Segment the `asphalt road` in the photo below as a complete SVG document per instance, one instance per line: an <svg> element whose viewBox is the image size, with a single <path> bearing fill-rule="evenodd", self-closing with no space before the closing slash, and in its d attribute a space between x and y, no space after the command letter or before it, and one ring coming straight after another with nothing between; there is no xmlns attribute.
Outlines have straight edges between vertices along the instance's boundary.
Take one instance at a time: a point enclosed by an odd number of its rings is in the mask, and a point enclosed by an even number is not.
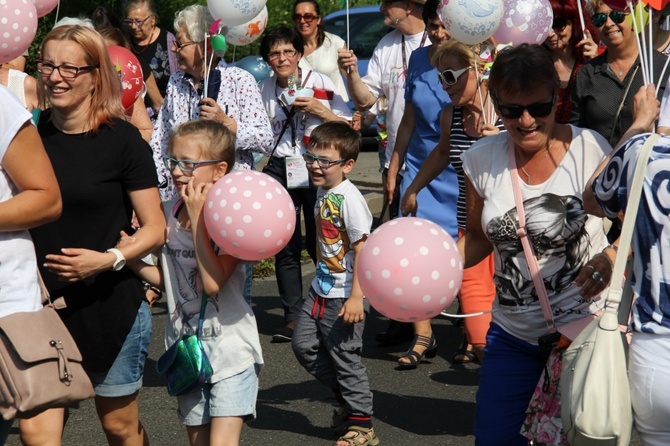
<svg viewBox="0 0 670 446"><path fill-rule="evenodd" d="M373 311L366 323L364 339L364 363L367 367L374 396L375 416L374 425L383 446L403 446L412 444L465 446L474 444L473 421L479 366L474 364L462 365L451 364L451 358L461 339L461 330L442 317L434 320L434 331L439 345L437 357L414 370L400 371L395 369L395 359L407 349L408 343L394 347L378 347L374 340L375 335L386 327L387 320ZM241 444L249 446L282 445L330 445L338 438L329 428L334 403L328 390L322 387L297 363L289 344L271 344L271 334L284 323L274 277L254 281L253 306L257 319L266 367L261 373L257 409L257 419L244 427ZM167 395L164 380L155 373L156 360L162 352L162 338L166 315L166 304L163 300L152 308L154 328L143 388L140 393L140 414L153 445L175 446L188 445L185 428L179 423L176 413L176 399ZM106 444L91 400L81 403L81 408L72 412L64 433L63 445L86 446ZM381 209L381 185L376 152L362 153L350 178L364 193L374 214ZM307 261L303 273L305 292L313 276L313 267ZM19 446L18 429L14 426L6 445Z"/></svg>
<svg viewBox="0 0 670 446"><path fill-rule="evenodd" d="M386 326L387 321L373 312L367 322L364 343L364 362L368 369L374 395L375 413L375 429L384 445L426 444L431 445L473 445L472 428L474 397L478 380L478 365L450 366L449 359L458 342L460 330L444 319L435 321L435 331L439 345L437 357L415 370L395 371L395 358L406 349L407 345L379 348L374 341L374 335ZM266 366L261 374L257 408L257 419L244 428L241 444L257 446L270 445L331 445L337 437L329 428L334 403L329 392L314 380L297 362L288 343L274 344L270 342L273 331L282 325L283 318L274 278L256 280L253 290L253 306L257 318ZM144 386L140 393L140 411L142 420L154 445L188 445L186 434L176 415L176 399L167 395L163 379L155 374L155 362L162 352L162 335L166 317L166 304L160 301L153 309L154 331L145 373ZM64 433L63 444L75 446L105 445L106 441L98 422L93 405L91 400L81 403L81 408L72 412ZM19 445L18 430L15 425L8 440L7 445ZM313 269L307 264L306 284Z"/></svg>

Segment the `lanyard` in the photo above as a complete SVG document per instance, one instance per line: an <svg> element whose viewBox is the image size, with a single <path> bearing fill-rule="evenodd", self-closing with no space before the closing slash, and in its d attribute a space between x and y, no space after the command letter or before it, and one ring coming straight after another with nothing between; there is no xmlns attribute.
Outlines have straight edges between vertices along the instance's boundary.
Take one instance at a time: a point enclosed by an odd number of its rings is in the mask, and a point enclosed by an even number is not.
<svg viewBox="0 0 670 446"><path fill-rule="evenodd" d="M406 35L402 34L402 51L403 71L403 75L407 75L406 74L408 67L406 52L405 43L405 36ZM419 47L421 49L424 45L427 37L427 33L428 32L424 31L422 37Z"/></svg>
<svg viewBox="0 0 670 446"><path fill-rule="evenodd" d="M277 80L275 80L275 94L278 105L279 104L287 119L287 120L282 129L281 133L275 146L276 147L279 143L288 125L291 129L291 145L295 150L296 144L296 127L293 119L295 112L291 106L290 111L287 105L283 103L279 96L277 92L278 90ZM301 68L298 68L298 76L302 84L302 72Z"/></svg>

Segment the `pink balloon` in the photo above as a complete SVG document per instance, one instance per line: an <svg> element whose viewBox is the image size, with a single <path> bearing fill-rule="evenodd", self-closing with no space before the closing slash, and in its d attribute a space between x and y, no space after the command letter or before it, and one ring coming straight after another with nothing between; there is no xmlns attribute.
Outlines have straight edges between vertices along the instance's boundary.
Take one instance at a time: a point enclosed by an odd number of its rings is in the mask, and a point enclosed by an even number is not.
<svg viewBox="0 0 670 446"><path fill-rule="evenodd" d="M358 265L358 277L364 294L374 308L382 314L394 320L408 322L425 320L436 316L454 301L461 287L463 268L463 263L455 243L451 236L438 225L428 220L412 217L407 217L389 221L382 225L369 236L360 253Z"/></svg>
<svg viewBox="0 0 670 446"><path fill-rule="evenodd" d="M216 182L207 195L204 210L205 225L211 238L226 253L240 259L251 261L261 260L274 255L287 245L293 234L296 223L296 214L293 202L287 191L278 181L266 174L255 171L236 171L226 175Z"/></svg>
<svg viewBox="0 0 670 446"><path fill-rule="evenodd" d="M36 8L37 13L38 17L42 17L46 15L52 11L59 4L59 0L32 0Z"/></svg>
<svg viewBox="0 0 670 446"><path fill-rule="evenodd" d="M36 34L37 26L37 13L34 5L31 0L5 0L0 3L0 63L9 62L24 53L29 47Z"/></svg>
<svg viewBox="0 0 670 446"><path fill-rule="evenodd" d="M549 0L504 0L504 10L503 17L499 26L493 35L497 44L510 44L517 46L523 43L534 44L542 44L546 39L552 27L553 21L553 11Z"/></svg>

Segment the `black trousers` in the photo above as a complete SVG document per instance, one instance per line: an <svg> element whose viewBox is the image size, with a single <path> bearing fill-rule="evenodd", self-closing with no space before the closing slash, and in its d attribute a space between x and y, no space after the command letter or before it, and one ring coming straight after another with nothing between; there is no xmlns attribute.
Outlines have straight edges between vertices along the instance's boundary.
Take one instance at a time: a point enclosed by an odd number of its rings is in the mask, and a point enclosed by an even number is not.
<svg viewBox="0 0 670 446"><path fill-rule="evenodd" d="M305 226L305 248L315 264L316 262L316 229L314 211L316 200L316 187L310 182L309 188L287 189L296 209L296 227L291 239L285 248L275 255L275 270L278 288L284 311L285 323L297 320L304 300L303 295L301 260L301 252L303 248L300 220L300 213L302 209ZM285 159L272 156L262 171L278 180L285 188L287 185Z"/></svg>

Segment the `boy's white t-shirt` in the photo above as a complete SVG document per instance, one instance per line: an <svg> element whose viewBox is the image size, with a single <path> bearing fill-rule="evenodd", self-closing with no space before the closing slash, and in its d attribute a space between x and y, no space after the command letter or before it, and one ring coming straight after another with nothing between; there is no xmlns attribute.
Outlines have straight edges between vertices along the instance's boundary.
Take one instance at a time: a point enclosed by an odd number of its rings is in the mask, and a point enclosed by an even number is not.
<svg viewBox="0 0 670 446"><path fill-rule="evenodd" d="M520 182L528 233L533 243L557 326L578 320L600 310L602 300L590 304L579 296L580 287L573 280L587 261L606 247L608 243L604 231L602 219L585 213L582 203L582 195L592 174L611 149L606 140L596 132L571 126L572 141L564 158L550 178L541 185L530 185ZM464 171L479 195L485 199L481 218L482 228L494 247L496 296L492 320L514 336L536 345L538 337L547 333L547 328L529 271L522 245L516 233L516 209L509 165L509 133L501 133L494 136L481 139L462 155Z"/></svg>
<svg viewBox="0 0 670 446"><path fill-rule="evenodd" d="M26 229L17 231L0 231L0 317L17 312L26 312L37 311L42 307L39 287L37 283L37 264L34 246L30 234ZM17 194L18 190L5 170L2 162L10 144L22 126L30 120L32 116L6 87L0 85L0 103L4 105L0 110L0 127L2 131L0 138L0 202L7 201Z"/></svg>
<svg viewBox="0 0 670 446"><path fill-rule="evenodd" d="M331 189L318 188L316 205L314 210L317 234L317 256L316 275L312 282L312 286L319 296L327 298L349 298L351 291L355 253L351 245L369 235L372 222L372 216L363 196L356 186L348 180L344 181Z"/></svg>
<svg viewBox="0 0 670 446"><path fill-rule="evenodd" d="M251 308L243 296L245 275L244 264L239 264L224 287L215 295L210 296L206 309L201 340L214 372L211 381L213 383L240 373L254 364L264 364L255 317ZM160 255L161 266L164 276L168 307L168 317L165 334L165 349L173 344L184 334L196 333L201 306L202 286L197 267L192 233L190 229L183 229L173 214L175 206L183 202L179 199L163 202L167 223L167 239ZM185 208L180 212L186 212Z"/></svg>

